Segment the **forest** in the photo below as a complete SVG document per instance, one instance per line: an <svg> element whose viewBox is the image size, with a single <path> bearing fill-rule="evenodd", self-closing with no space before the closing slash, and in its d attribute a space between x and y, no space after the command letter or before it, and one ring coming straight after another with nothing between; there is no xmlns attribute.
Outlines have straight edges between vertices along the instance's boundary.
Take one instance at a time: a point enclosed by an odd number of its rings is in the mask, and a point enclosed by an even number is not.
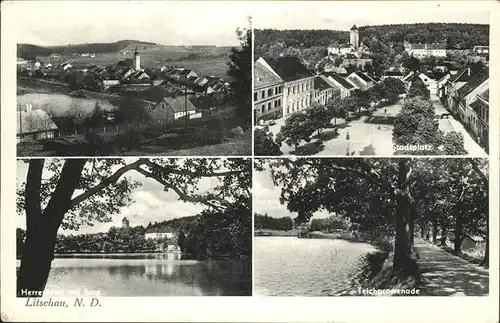
<svg viewBox="0 0 500 323"><path fill-rule="evenodd" d="M395 43L401 43L405 41L412 43L441 43L446 42L447 49L472 49L475 45L489 45L489 24L483 24L437 23L419 23L417 24L403 24L368 26L358 26L360 37L360 42L366 42L366 40L374 37L386 44ZM255 41L255 47L257 48L265 44L278 43L282 43L286 47L311 47L315 46L326 47L330 44L336 42L343 42L348 43L349 39L349 31L329 30L287 30L265 29L254 29Z"/></svg>
<svg viewBox="0 0 500 323"><path fill-rule="evenodd" d="M412 158L390 159L329 159L317 158L315 159L287 159L257 160L256 170L268 169L275 184L281 188L280 202L284 204L290 212L297 212L296 223L308 222L316 212L321 210L341 215L352 224L365 236L375 239L386 239L392 243L393 255L391 260L393 275L401 278L415 274L416 256L414 246L415 235L419 236L431 243L444 246L452 234L453 252L459 254L462 250L462 240L468 236L482 236L486 242L485 253L481 263L487 266L489 258L488 175L487 161L483 159L418 159Z"/></svg>

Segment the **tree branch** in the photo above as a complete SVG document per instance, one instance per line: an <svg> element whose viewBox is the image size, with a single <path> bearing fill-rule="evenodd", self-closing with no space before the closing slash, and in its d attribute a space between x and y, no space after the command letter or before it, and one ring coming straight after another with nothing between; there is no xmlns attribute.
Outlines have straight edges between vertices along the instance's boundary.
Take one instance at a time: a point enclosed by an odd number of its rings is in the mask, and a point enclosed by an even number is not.
<svg viewBox="0 0 500 323"><path fill-rule="evenodd" d="M489 181L487 176L481 170L475 159L469 158L467 159L472 166L475 171L481 179L483 183L486 187L488 190L489 185Z"/></svg>
<svg viewBox="0 0 500 323"><path fill-rule="evenodd" d="M193 172L165 167L157 164L147 159L143 159L143 164L153 169L160 170L169 173L173 174L184 175L192 177L199 177L197 176L206 177L219 177L236 174L243 172L244 170L241 169L223 172L216 172L202 173L196 174L198 173Z"/></svg>
<svg viewBox="0 0 500 323"><path fill-rule="evenodd" d="M81 202L89 198L111 184L116 183L123 174L131 170L136 170L140 165L144 164L144 160L139 160L128 165L124 166L119 169L109 177L103 180L98 184L92 188L73 198L70 204L70 208L75 206Z"/></svg>
<svg viewBox="0 0 500 323"><path fill-rule="evenodd" d="M149 172L145 170L140 167L136 167L138 168L134 169L146 177L151 178L155 180L166 188L173 190L183 201L194 203L201 203L213 208L221 210L225 209L225 207L221 205L217 205L208 199L204 198L200 196L191 196L180 190L177 186L173 185L165 180L159 176Z"/></svg>

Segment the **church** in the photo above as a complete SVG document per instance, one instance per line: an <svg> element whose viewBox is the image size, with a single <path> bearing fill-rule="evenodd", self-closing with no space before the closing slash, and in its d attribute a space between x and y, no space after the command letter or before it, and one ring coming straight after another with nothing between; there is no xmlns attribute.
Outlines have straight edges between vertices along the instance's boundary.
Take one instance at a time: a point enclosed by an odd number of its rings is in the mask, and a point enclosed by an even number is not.
<svg viewBox="0 0 500 323"><path fill-rule="evenodd" d="M349 44L342 44L334 43L329 45L327 49L329 55L345 56L349 54L356 56L359 59L363 53L369 54L368 48L362 44L359 40L359 31L356 25L353 25L350 31L350 39Z"/></svg>

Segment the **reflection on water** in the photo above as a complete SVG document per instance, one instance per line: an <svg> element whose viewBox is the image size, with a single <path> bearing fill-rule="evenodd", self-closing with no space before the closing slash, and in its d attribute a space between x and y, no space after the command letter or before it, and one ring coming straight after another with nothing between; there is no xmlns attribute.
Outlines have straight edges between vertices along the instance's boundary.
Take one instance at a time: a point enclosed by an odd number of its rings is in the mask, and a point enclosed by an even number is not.
<svg viewBox="0 0 500 323"><path fill-rule="evenodd" d="M367 255L377 250L370 245L362 243L354 243L341 240L317 239L300 239L293 237L257 237L254 242L255 282L255 294L273 296L328 296L349 294L353 287L352 282L365 269L366 263L365 259Z"/></svg>
<svg viewBox="0 0 500 323"><path fill-rule="evenodd" d="M126 255L120 258L116 255L94 258L87 255L69 256L54 259L45 293L46 296L58 293L62 290L67 291L88 289L101 291L101 296L240 296L251 296L251 263L247 261L234 261L230 260L216 261L181 260L181 254L144 254L142 255Z"/></svg>

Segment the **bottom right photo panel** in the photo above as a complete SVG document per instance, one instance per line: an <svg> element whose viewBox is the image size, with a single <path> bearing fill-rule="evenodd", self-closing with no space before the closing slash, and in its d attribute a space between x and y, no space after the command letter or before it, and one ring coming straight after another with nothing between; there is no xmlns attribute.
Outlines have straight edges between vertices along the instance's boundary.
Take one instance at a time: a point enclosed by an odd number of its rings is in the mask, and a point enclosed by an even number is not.
<svg viewBox="0 0 500 323"><path fill-rule="evenodd" d="M254 160L254 296L485 296L489 294L489 268L488 160L479 158L274 158Z"/></svg>

